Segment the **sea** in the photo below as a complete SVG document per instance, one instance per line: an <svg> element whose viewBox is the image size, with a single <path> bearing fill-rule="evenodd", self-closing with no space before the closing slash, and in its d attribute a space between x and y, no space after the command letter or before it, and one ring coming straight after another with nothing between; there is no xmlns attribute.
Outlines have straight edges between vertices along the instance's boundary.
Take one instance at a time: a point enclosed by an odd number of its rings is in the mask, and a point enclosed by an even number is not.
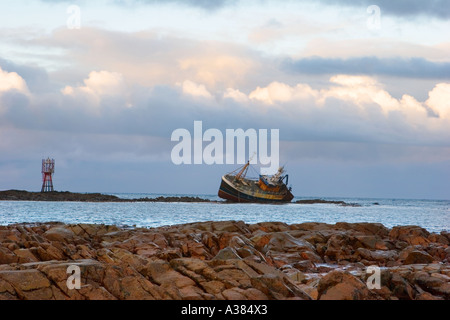
<svg viewBox="0 0 450 320"><path fill-rule="evenodd" d="M19 223L35 223L62 222L68 224L86 223L149 228L197 222L214 221L243 221L250 224L262 222L277 221L292 224L307 222L319 222L331 224L339 222L347 222L351 223L362 222L380 223L390 228L401 225L414 225L422 227L432 232L450 231L450 200L418 200L396 199L340 198L319 198L324 200L335 201L343 201L361 206L342 206L334 204L299 204L293 203L277 205L269 204L232 204L223 202L215 195L179 195L136 193L132 194L116 193L107 193L124 199L165 197L172 196L196 196L218 202L206 203L189 203L139 202L109 203L8 201L0 201L0 225L9 225ZM304 198L299 197L292 200L315 199L314 197Z"/></svg>

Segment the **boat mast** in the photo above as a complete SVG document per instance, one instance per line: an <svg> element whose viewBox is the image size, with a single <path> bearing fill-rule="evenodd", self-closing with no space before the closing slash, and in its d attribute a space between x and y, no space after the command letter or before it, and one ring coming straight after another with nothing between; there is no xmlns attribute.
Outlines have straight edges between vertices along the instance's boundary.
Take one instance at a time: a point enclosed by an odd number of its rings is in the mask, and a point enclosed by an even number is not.
<svg viewBox="0 0 450 320"><path fill-rule="evenodd" d="M247 173L250 163L250 159L247 163L242 169L236 176L235 178L238 180L240 180L240 179L245 177Z"/></svg>

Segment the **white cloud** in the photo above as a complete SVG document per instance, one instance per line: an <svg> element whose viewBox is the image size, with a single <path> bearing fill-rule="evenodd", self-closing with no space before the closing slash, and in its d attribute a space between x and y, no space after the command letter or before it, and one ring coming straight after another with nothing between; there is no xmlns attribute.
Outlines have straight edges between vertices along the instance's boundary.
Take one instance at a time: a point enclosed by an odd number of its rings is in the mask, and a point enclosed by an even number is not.
<svg viewBox="0 0 450 320"><path fill-rule="evenodd" d="M388 117L391 112L399 112L413 124L423 122L428 116L425 105L409 95L404 94L400 100L396 98L383 88L383 85L374 78L366 76L337 75L330 78L330 85L324 89L318 90L314 89L307 84L298 84L294 86L279 82L272 82L266 87L258 87L248 95L249 100L262 102L269 106L282 107L291 102L298 102L298 108L306 108L315 109L323 107L331 98L345 103L349 106L347 111L354 110L349 107L354 105L358 106L363 114L365 113L370 117L370 110L373 106L377 106L384 116ZM446 87L441 84L436 87L430 94L430 100L427 104L435 110L443 114L447 114L448 110L448 100L444 97L448 92ZM228 89L227 94L233 96L228 92L234 92L238 90ZM245 101L241 95L240 101ZM447 107L444 105L447 101Z"/></svg>
<svg viewBox="0 0 450 320"><path fill-rule="evenodd" d="M299 84L294 87L292 87L286 84L278 82L273 82L267 86L263 88L259 87L250 93L249 98L253 100L256 100L272 105L276 103L280 103L287 102L295 100L305 100L317 96L318 92L312 89L309 85L305 84Z"/></svg>
<svg viewBox="0 0 450 320"><path fill-rule="evenodd" d="M117 95L123 93L127 88L125 80L122 74L116 72L102 71L92 71L87 79L84 80L84 86L80 86L75 88L70 86L65 87L62 92L67 95L73 94L77 92L82 92L99 96L104 95Z"/></svg>
<svg viewBox="0 0 450 320"><path fill-rule="evenodd" d="M386 143L396 142L446 144L450 138L450 84L442 83L437 84L429 93L429 99L423 102L408 94L404 94L399 98L394 97L376 78L365 76L337 75L330 78L328 86L321 89L315 89L307 84L301 83L293 86L282 82L273 82L265 87L258 87L247 96L237 89L228 89L224 96L233 98L246 108L251 109L255 116L259 113L262 117L269 113L285 123L285 128L292 128L293 132L297 132L297 128L301 128L300 132L304 132L315 137L332 137L345 140L351 137ZM437 118L428 112L433 109L441 118ZM262 103L265 107L254 108L255 103Z"/></svg>
<svg viewBox="0 0 450 320"><path fill-rule="evenodd" d="M75 98L80 96L86 98L95 105L99 105L101 102L103 97L110 96L118 96L125 97L130 94L128 86L122 74L116 72L102 71L92 71L89 75L87 79L84 80L84 86L76 86L78 87L67 86L60 91L67 96L71 96ZM132 104L126 103L127 107Z"/></svg>
<svg viewBox="0 0 450 320"><path fill-rule="evenodd" d="M119 94L125 90L126 86L125 81L123 77L120 73L104 71L98 72L91 72L88 79L84 81L86 85L86 90L89 90L99 95L114 95Z"/></svg>
<svg viewBox="0 0 450 320"><path fill-rule="evenodd" d="M379 106L385 115L387 115L393 111L400 111L407 115L415 113L422 117L427 117L426 108L413 97L408 95L404 95L401 100L394 98L388 91L387 92L377 80L371 77L361 76L338 75L331 78L330 82L337 85L324 90L322 92L321 102L329 98L336 98L345 101L351 102L364 109L366 106L374 104Z"/></svg>
<svg viewBox="0 0 450 320"><path fill-rule="evenodd" d="M450 83L441 83L436 85L434 89L429 93L429 98L426 102L427 106L428 106L432 109L438 113L441 118L445 118L450 120Z"/></svg>
<svg viewBox="0 0 450 320"><path fill-rule="evenodd" d="M227 89L222 97L232 99L234 100L241 103L248 102L249 99L247 95L239 90L231 88L227 88Z"/></svg>
<svg viewBox="0 0 450 320"><path fill-rule="evenodd" d="M23 93L28 94L29 92L27 85L24 79L15 72L9 72L5 71L0 68L0 93L12 90L16 90Z"/></svg>
<svg viewBox="0 0 450 320"><path fill-rule="evenodd" d="M181 57L179 60L179 67L181 72L189 74L194 80L205 84L211 87L222 83L228 86L235 84L237 80L242 79L253 67L254 69L255 62L238 52L230 52L230 54L222 54L218 51L209 48L202 53L193 53L188 57ZM223 48L219 48L219 50L229 50L231 49L225 46Z"/></svg>
<svg viewBox="0 0 450 320"><path fill-rule="evenodd" d="M198 84L194 82L189 80L185 80L181 85L183 93L187 95L190 95L196 97L200 97L210 99L213 97L211 93L206 89L205 85L201 84Z"/></svg>

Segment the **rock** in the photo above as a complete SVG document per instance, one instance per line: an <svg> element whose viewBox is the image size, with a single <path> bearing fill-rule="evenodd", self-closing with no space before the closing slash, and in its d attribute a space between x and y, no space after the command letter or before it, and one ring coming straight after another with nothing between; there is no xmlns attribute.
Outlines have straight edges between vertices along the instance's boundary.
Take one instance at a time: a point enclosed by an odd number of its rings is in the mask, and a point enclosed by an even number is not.
<svg viewBox="0 0 450 320"><path fill-rule="evenodd" d="M336 270L331 272L325 276L319 281L318 288L318 296L319 300L360 300L369 299L370 293L366 285L362 281L358 279L354 276L348 273Z"/></svg>
<svg viewBox="0 0 450 320"><path fill-rule="evenodd" d="M302 290L308 295L310 296L312 300L318 300L318 291L316 287L304 284L300 284L299 287Z"/></svg>
<svg viewBox="0 0 450 320"><path fill-rule="evenodd" d="M223 292L225 288L225 284L219 281L213 281L206 281L201 283L201 285L202 289L206 291L208 293L213 295L217 295Z"/></svg>
<svg viewBox="0 0 450 320"><path fill-rule="evenodd" d="M193 258L198 258L203 260L212 258L211 254L208 251L203 244L195 241L188 241L186 244L186 255Z"/></svg>
<svg viewBox="0 0 450 320"><path fill-rule="evenodd" d="M264 250L265 252L269 251L282 252L297 252L307 250L314 252L316 248L308 242L303 240L294 238L289 234L285 232L274 232L271 237L268 244L265 246Z"/></svg>
<svg viewBox="0 0 450 320"><path fill-rule="evenodd" d="M154 300L155 298L150 292L150 288L154 286L148 281L135 276L128 276L120 279L120 298L123 300Z"/></svg>
<svg viewBox="0 0 450 320"><path fill-rule="evenodd" d="M203 222L149 229L86 224L68 225L54 223L0 226L0 299L136 300L154 299L161 300L236 299L240 300L291 299L449 299L450 249L446 243L448 233L430 234L424 229L410 226L390 230L381 225L364 223L338 223L334 225L318 223L289 224L273 222L248 225L241 221ZM367 266L381 266L381 289L368 290L365 282L368 278ZM77 265L81 272L81 287L78 291L67 288L67 267Z"/></svg>
<svg viewBox="0 0 450 320"><path fill-rule="evenodd" d="M69 241L74 239L75 235L72 230L61 227L56 227L50 229L44 233L44 235L48 240L53 241L64 242Z"/></svg>
<svg viewBox="0 0 450 320"><path fill-rule="evenodd" d="M115 297L110 293L103 287L93 286L95 285L87 284L89 285L84 285L80 290L80 294L87 300L94 300L98 301L105 300L117 300L117 298ZM139 296L137 296L143 300L145 299L145 297ZM135 288L137 289L132 291L132 292L136 292L138 288ZM57 300L59 300L64 297L60 297L59 299L57 297Z"/></svg>
<svg viewBox="0 0 450 320"><path fill-rule="evenodd" d="M152 281L160 285L171 285L175 286L179 288L195 285L195 282L189 278L182 275L175 271L171 268L169 263L164 261L158 260L157 261L153 261L148 264L143 271L144 274L152 279Z"/></svg>
<svg viewBox="0 0 450 320"><path fill-rule="evenodd" d="M0 265L5 264L9 264L18 262L18 257L13 254L9 249L3 248L0 245Z"/></svg>
<svg viewBox="0 0 450 320"><path fill-rule="evenodd" d="M436 295L441 296L446 299L450 299L450 282L443 279L439 277L432 276L425 272L419 272L414 275L414 282L418 284L422 289L432 294Z"/></svg>
<svg viewBox="0 0 450 320"><path fill-rule="evenodd" d="M241 259L241 258L238 254L233 248L228 247L219 251L219 253L212 259L217 260L222 260L237 259Z"/></svg>
<svg viewBox="0 0 450 320"><path fill-rule="evenodd" d="M332 230L334 226L330 224L321 223L317 222L305 222L307 223L296 224L292 225L292 228L296 229L294 230L311 231L319 231Z"/></svg>
<svg viewBox="0 0 450 320"><path fill-rule="evenodd" d="M423 251L415 250L410 252L409 253L404 262L406 264L414 264L431 263L433 262L433 258L427 253Z"/></svg>
<svg viewBox="0 0 450 320"><path fill-rule="evenodd" d="M433 233L428 236L428 240L430 240L430 242L443 244L445 245L449 245L450 243L450 242L447 237L446 238L443 234L439 234Z"/></svg>
<svg viewBox="0 0 450 320"><path fill-rule="evenodd" d="M299 200L294 203L301 204L334 204L346 207L348 206L353 207L360 207L361 205L354 203L347 203L343 201L332 201L320 199L311 199L307 200Z"/></svg>
<svg viewBox="0 0 450 320"><path fill-rule="evenodd" d="M243 290L239 288L231 288L233 289L228 289L223 291L222 294L225 298L227 300L247 300L246 296L244 294L244 290Z"/></svg>
<svg viewBox="0 0 450 320"><path fill-rule="evenodd" d="M271 238L271 237L270 233L268 233L258 230L254 235L254 236L250 238L250 240L254 245L256 249L261 250L268 244Z"/></svg>
<svg viewBox="0 0 450 320"><path fill-rule="evenodd" d="M0 279L0 300L13 300L17 299L16 296L16 292L12 286L7 282L3 280Z"/></svg>
<svg viewBox="0 0 450 320"><path fill-rule="evenodd" d="M0 191L0 200L17 201L60 201L58 202L66 201L89 202L163 202L211 202L211 200L197 197L159 197L151 199L150 198L128 199L124 199L111 195L107 195L96 193L88 194L90 193L54 192L31 192L15 190L9 190L7 191Z"/></svg>
<svg viewBox="0 0 450 320"><path fill-rule="evenodd" d="M377 250L370 250L362 248L357 248L356 253L360 255L363 259L365 259L369 261L380 262L385 263L389 261L393 261L397 259L398 257L398 253L394 250L389 251Z"/></svg>
<svg viewBox="0 0 450 320"><path fill-rule="evenodd" d="M259 301L268 300L269 298L265 294L258 290L254 288L249 288L245 290L244 290L243 294L245 295L248 300Z"/></svg>
<svg viewBox="0 0 450 320"><path fill-rule="evenodd" d="M293 268L290 269L285 271L286 274L289 278L290 279L295 282L302 282L306 280L306 277L304 273L300 271Z"/></svg>
<svg viewBox="0 0 450 320"><path fill-rule="evenodd" d="M251 284L257 289L263 293L270 298L271 297L274 299L284 299L294 297L307 300L311 300L311 297L302 290L296 286L296 290L292 290L292 288L284 282L282 277L276 275L266 274L251 279Z"/></svg>
<svg viewBox="0 0 450 320"><path fill-rule="evenodd" d="M289 226L285 223L279 222L264 222L253 225L249 225L249 229L251 232L255 232L256 230L260 230L266 232L266 233L283 232L290 230Z"/></svg>
<svg viewBox="0 0 450 320"><path fill-rule="evenodd" d="M382 241L381 240L379 237L370 235L370 236L365 235L363 236L355 236L356 240L357 240L365 247L363 248L371 249L375 249L377 243Z"/></svg>
<svg viewBox="0 0 450 320"><path fill-rule="evenodd" d="M323 255L330 260L328 261L333 261L348 260L353 261L356 257L354 256L355 250L353 247L353 238L345 234L335 234L330 237L326 245L326 250Z"/></svg>
<svg viewBox="0 0 450 320"><path fill-rule="evenodd" d="M444 231L443 231L439 234L443 236L450 242L450 232Z"/></svg>
<svg viewBox="0 0 450 320"><path fill-rule="evenodd" d="M428 292L423 292L421 293L416 295L416 300L444 300L443 298L439 297L433 295Z"/></svg>
<svg viewBox="0 0 450 320"><path fill-rule="evenodd" d="M399 240L404 241L412 245L427 245L430 241L427 237L431 234L426 230L417 226L397 226L392 229L389 234L389 237L394 240Z"/></svg>
<svg viewBox="0 0 450 320"><path fill-rule="evenodd" d="M18 249L14 251L14 254L18 257L18 261L19 263L23 263L38 262L39 260L33 255L29 249Z"/></svg>
<svg viewBox="0 0 450 320"><path fill-rule="evenodd" d="M335 228L337 229L350 230L358 232L365 235L371 235L375 236L384 237L388 236L390 230L381 224L377 223L353 223L339 222L341 223L336 223Z"/></svg>
<svg viewBox="0 0 450 320"><path fill-rule="evenodd" d="M391 277L389 283L389 288L394 296L401 300L413 300L415 296L415 291L412 286L408 283L408 281L399 274L398 273L394 273Z"/></svg>
<svg viewBox="0 0 450 320"><path fill-rule="evenodd" d="M52 296L52 291L50 288L50 283L46 277L42 273L37 270L22 270L18 271L0 271L0 279L5 281L11 285L17 293L20 298L28 300L49 300Z"/></svg>
<svg viewBox="0 0 450 320"><path fill-rule="evenodd" d="M314 246L315 246L319 243L326 243L328 239L327 238L326 236L319 232L315 233L307 233L306 235L302 235L300 238L308 242Z"/></svg>
<svg viewBox="0 0 450 320"><path fill-rule="evenodd" d="M292 266L296 269L302 272L306 273L310 273L315 271L316 269L316 265L312 262L308 260L304 260L306 261L301 261L295 262Z"/></svg>

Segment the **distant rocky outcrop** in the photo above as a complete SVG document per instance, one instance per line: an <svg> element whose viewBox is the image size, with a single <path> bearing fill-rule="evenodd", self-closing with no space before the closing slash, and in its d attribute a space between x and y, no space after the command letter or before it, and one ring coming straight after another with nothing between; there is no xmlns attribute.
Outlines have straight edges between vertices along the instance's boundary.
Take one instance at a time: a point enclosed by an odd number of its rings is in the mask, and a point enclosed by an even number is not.
<svg viewBox="0 0 450 320"><path fill-rule="evenodd" d="M450 299L450 235L447 231L436 234L415 226L400 226L389 229L380 224L362 223L338 223L333 225L321 223L306 223L290 225L278 222L252 224L236 221L194 223L148 229L100 225L48 223L44 224L18 224L0 227L0 299L48 299L139 300L143 299L174 300L262 300L266 299L361 300L371 299L382 300L435 300ZM70 290L67 285L67 268L74 265L81 269L81 288ZM369 277L367 266L381 266L381 288L372 290L365 284Z"/></svg>
<svg viewBox="0 0 450 320"><path fill-rule="evenodd" d="M0 191L0 201L48 201L71 202L154 202L169 202L173 203L177 202L184 203L210 203L214 202L225 203L229 203L226 201L215 201L198 197L199 196L173 196L165 197L161 196L154 198L125 199L112 195L108 195L97 193L75 193L66 191L64 192L31 192L19 190L9 190L7 191ZM318 199L312 199L310 200L299 200L294 203L301 204L334 204L347 207L360 207L361 205L354 203L347 203L343 201L334 201Z"/></svg>
<svg viewBox="0 0 450 320"><path fill-rule="evenodd" d="M0 201L56 201L67 202L71 201L76 202L211 202L210 200L197 197L189 197L185 196L179 197L162 197L152 198L126 199L120 198L116 196L97 193L83 193L61 192L33 192L14 190L10 190L8 191L0 191Z"/></svg>
<svg viewBox="0 0 450 320"><path fill-rule="evenodd" d="M306 200L299 200L295 202L298 204L334 204L346 207L361 207L361 205L356 203L347 203L343 201L335 201L319 199L308 199Z"/></svg>

